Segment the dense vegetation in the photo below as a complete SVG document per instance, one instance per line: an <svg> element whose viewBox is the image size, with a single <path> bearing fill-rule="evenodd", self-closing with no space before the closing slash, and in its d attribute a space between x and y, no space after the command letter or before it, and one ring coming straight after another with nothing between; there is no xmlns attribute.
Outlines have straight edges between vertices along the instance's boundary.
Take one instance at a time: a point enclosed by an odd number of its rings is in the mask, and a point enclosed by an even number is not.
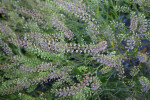
<svg viewBox="0 0 150 100"><path fill-rule="evenodd" d="M150 0L0 0L0 100L101 100L150 100Z"/></svg>

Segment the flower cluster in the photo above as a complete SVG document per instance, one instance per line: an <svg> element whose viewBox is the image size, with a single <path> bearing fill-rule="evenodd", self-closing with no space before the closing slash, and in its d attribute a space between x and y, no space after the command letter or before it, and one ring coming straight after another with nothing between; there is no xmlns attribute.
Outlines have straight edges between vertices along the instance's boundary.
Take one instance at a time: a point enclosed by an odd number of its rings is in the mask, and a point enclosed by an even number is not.
<svg viewBox="0 0 150 100"><path fill-rule="evenodd" d="M17 10L18 9L22 12L29 15L30 17L31 15L33 19L38 21L39 22L44 24L45 22L46 24L46 20L42 17L44 16L40 16L44 14L41 14L41 12L37 10L33 9L33 10L28 9L28 8L16 6Z"/></svg>
<svg viewBox="0 0 150 100"><path fill-rule="evenodd" d="M23 80L18 79L16 80L12 80L11 82L7 82L7 84L5 84L6 82L2 84L2 87L0 89L0 93L3 95L11 94L17 92L21 91L26 88L27 88L31 85L30 82L26 81L28 80L23 79ZM8 84L9 83L11 84Z"/></svg>
<svg viewBox="0 0 150 100"><path fill-rule="evenodd" d="M97 19L92 18L90 14L89 14L84 10L83 9L78 7L72 3L71 2L67 2L64 0L54 0L52 1L59 5L65 10L68 11L69 9L69 12L73 13L75 16L82 20L86 22L88 22L88 28L90 31L91 33L92 31L92 35L98 34L101 32L98 31L99 27L99 26L95 24L99 23L95 20Z"/></svg>
<svg viewBox="0 0 150 100"><path fill-rule="evenodd" d="M119 72L117 74L119 78L119 79L127 77L123 74L125 73L124 68L122 65L121 66L117 66L115 67L117 72Z"/></svg>
<svg viewBox="0 0 150 100"><path fill-rule="evenodd" d="M122 65L121 64L122 59L118 56L119 57L116 57L112 55L103 55L103 54L95 58L95 60L98 60L96 61L106 65L114 67Z"/></svg>
<svg viewBox="0 0 150 100"><path fill-rule="evenodd" d="M19 43L20 46L25 46L31 49L35 49L38 48L45 52L49 52L54 51L59 52L59 51L63 52L67 51L65 52L73 52L80 53L78 52L83 53L81 52L88 53L86 52L93 54L97 54L102 51L105 51L107 47L107 43L106 41L102 41L95 45L89 44L91 45L84 44L80 45L80 44L73 43L75 44L70 43L60 42L59 41L57 37L58 37L59 37L59 33L58 36L55 36L55 39L54 36L46 35L45 34L33 33L31 32L30 34L28 33L27 32L24 36L25 39L20 42L18 42L14 40L8 40L10 41L14 41L14 45L15 44ZM32 44L35 43L34 45ZM50 39L52 40L49 40ZM36 48L33 48L34 47Z"/></svg>
<svg viewBox="0 0 150 100"><path fill-rule="evenodd" d="M95 82L91 84L91 89L95 91L100 88L100 83L97 81L95 81Z"/></svg>
<svg viewBox="0 0 150 100"><path fill-rule="evenodd" d="M125 37L125 23L120 22L116 21L112 20L114 21L110 21L110 23L115 29L115 31L117 35L118 39L124 39Z"/></svg>
<svg viewBox="0 0 150 100"><path fill-rule="evenodd" d="M76 6L72 3L71 2L67 2L64 0L54 0L52 1L59 5L65 10L68 10L73 13L73 14L86 22L89 21L95 21L96 24L98 22L94 19L92 19L90 14L89 14L81 8L80 8Z"/></svg>
<svg viewBox="0 0 150 100"><path fill-rule="evenodd" d="M91 21L89 21L88 24L88 31L89 31L95 35L96 34L100 34L99 30L98 32L99 26L97 26Z"/></svg>
<svg viewBox="0 0 150 100"><path fill-rule="evenodd" d="M10 36L14 38L15 37L16 37L15 33L12 31L10 27L9 27L5 24L0 22L0 31L3 33L1 33L3 37Z"/></svg>
<svg viewBox="0 0 150 100"><path fill-rule="evenodd" d="M31 49L39 48L43 50L41 51L46 51L48 52L54 49L54 45L56 47L55 45L57 44L54 44L54 40L57 41L59 40L53 36L53 39L51 41L47 41L52 38L52 36L43 34L36 33L30 32L32 33L25 33L25 35L23 35L24 38L16 40L15 39L10 37L7 41L10 43L12 43L18 46ZM52 43L51 44L51 45L48 44Z"/></svg>
<svg viewBox="0 0 150 100"><path fill-rule="evenodd" d="M35 84L36 84L36 85L40 83L40 84L47 83L54 79L62 78L63 77L67 77L68 75L69 74L63 71L58 70L57 72L56 70L50 73L45 75L41 75L40 77L37 77L28 81L31 83L33 84L31 85Z"/></svg>
<svg viewBox="0 0 150 100"><path fill-rule="evenodd" d="M125 13L130 12L130 8L125 6L115 6L114 9L119 12L124 12Z"/></svg>
<svg viewBox="0 0 150 100"><path fill-rule="evenodd" d="M51 81L53 79L62 78L66 77L65 78L69 76L68 73L67 74L65 68L61 69L63 70L54 70L53 72L49 73L42 73L38 76L33 78L34 79L27 79L25 78L21 79L17 79L6 81L4 82L0 88L0 93L3 95L10 94L21 91L24 89L28 88L32 85L43 84L44 82L47 83Z"/></svg>
<svg viewBox="0 0 150 100"><path fill-rule="evenodd" d="M95 17L95 11L92 9L89 8L91 7L85 4L85 3L80 0L75 0L71 2L77 7L87 12L88 13L93 14Z"/></svg>
<svg viewBox="0 0 150 100"><path fill-rule="evenodd" d="M135 3L141 6L145 4L146 2L146 0L134 0L134 4Z"/></svg>
<svg viewBox="0 0 150 100"><path fill-rule="evenodd" d="M65 45L65 42L59 42L59 36L60 38L61 34L54 34L50 35L46 34L34 33L30 32L32 33L27 33L24 35L25 39L26 42L27 40L27 43L32 45L32 48L29 49L39 49L44 52L50 52L54 51L57 52L61 50L63 51L61 52L64 52L67 45L67 42ZM29 47L31 47L30 45Z"/></svg>
<svg viewBox="0 0 150 100"><path fill-rule="evenodd" d="M105 29L104 27L104 35L105 33L110 41L114 41L115 40L115 36L114 36L112 28L108 25Z"/></svg>
<svg viewBox="0 0 150 100"><path fill-rule="evenodd" d="M57 93L54 95L59 97L64 96L68 96L66 95L71 96L71 93L73 96L76 92L77 93L78 88L76 86L72 86L69 90L69 87L57 90Z"/></svg>
<svg viewBox="0 0 150 100"><path fill-rule="evenodd" d="M86 53L90 53L95 55L96 54L100 53L101 51L105 51L107 47L107 42L106 41L103 41L99 42L99 43L95 45L89 44L91 45L84 44L86 45L82 44L83 45L77 44L66 44L66 51L69 52L73 52L80 53L78 52L82 53L82 52Z"/></svg>
<svg viewBox="0 0 150 100"><path fill-rule="evenodd" d="M10 55L11 55L12 57L13 53L11 49L8 45L8 44L4 42L0 39L0 47L1 47L5 54Z"/></svg>
<svg viewBox="0 0 150 100"><path fill-rule="evenodd" d="M139 32L138 37L139 35L142 39L145 35L146 38L146 34L149 34L147 33L148 27L148 21L145 17L144 14L138 14L138 16L134 13L136 12L132 12L130 16L131 20L130 21L130 30L132 33L136 32L136 30Z"/></svg>
<svg viewBox="0 0 150 100"><path fill-rule="evenodd" d="M147 92L148 92L148 91L150 88L150 81L148 80L149 79L143 76L142 75L139 79L140 84L141 84L143 89L141 90Z"/></svg>
<svg viewBox="0 0 150 100"><path fill-rule="evenodd" d="M123 29L125 27L125 23L120 22L113 20L109 22L111 23L109 24L113 25L114 28Z"/></svg>
<svg viewBox="0 0 150 100"><path fill-rule="evenodd" d="M50 71L55 69L53 68L52 64L53 63L43 63L34 67L28 66L20 66L19 70L22 71L36 72Z"/></svg>
<svg viewBox="0 0 150 100"><path fill-rule="evenodd" d="M82 92L84 89L85 91L88 86L93 90L95 90L93 91L97 90L100 86L99 82L95 79L95 77L90 76L92 77L85 76L83 79L83 81L79 81L81 82L76 85L78 86L71 86L71 88L69 88L69 87L57 90L55 91L58 92L54 95L59 97L63 96L67 96L68 95L69 96L77 94L78 92Z"/></svg>
<svg viewBox="0 0 150 100"><path fill-rule="evenodd" d="M101 55L97 57L94 59L98 61L96 62L99 62L108 66L113 67L115 68L118 73L117 74L120 80L120 78L125 78L124 74L125 72L124 73L124 68L121 64L122 58L119 56L109 55L105 56L107 55ZM102 71L104 74L105 72L104 70L104 73L102 69Z"/></svg>
<svg viewBox="0 0 150 100"><path fill-rule="evenodd" d="M19 84L15 85L12 87L13 86L9 87L8 87L4 89L0 89L0 91L2 95L4 95L8 94L6 95L10 94L21 91L25 88L25 83L23 84Z"/></svg>
<svg viewBox="0 0 150 100"><path fill-rule="evenodd" d="M127 40L127 42L125 47L129 52L129 50L133 50L136 44L136 41L135 36L131 35L133 36L129 36Z"/></svg>
<svg viewBox="0 0 150 100"><path fill-rule="evenodd" d="M139 30L138 30L140 34L142 34L146 32L147 32L148 26L148 20L146 19L145 18L144 14L140 14L139 17L138 16L140 27L139 25Z"/></svg>
<svg viewBox="0 0 150 100"><path fill-rule="evenodd" d="M137 56L140 62L144 63L147 62L148 58L148 56L149 55L138 52L138 55Z"/></svg>
<svg viewBox="0 0 150 100"><path fill-rule="evenodd" d="M11 43L19 47L30 48L32 47L32 43L26 40L22 39L16 39L11 37L6 40L8 41L6 42Z"/></svg>
<svg viewBox="0 0 150 100"><path fill-rule="evenodd" d="M53 26L56 27L56 30L60 30L61 32L65 34L65 35L69 40L73 39L74 35L72 31L68 28L67 28L63 22L58 20L57 16L58 17L59 16L53 15L51 19L50 20Z"/></svg>
<svg viewBox="0 0 150 100"><path fill-rule="evenodd" d="M91 49L91 53L95 55L96 54L100 53L100 51L105 51L107 48L107 41L102 41L100 42Z"/></svg>
<svg viewBox="0 0 150 100"><path fill-rule="evenodd" d="M137 14L136 16L135 12L132 12L130 16L130 26L129 27L131 32L134 33L136 31L138 24L138 19L139 21Z"/></svg>
<svg viewBox="0 0 150 100"><path fill-rule="evenodd" d="M136 76L139 72L140 71L140 67L138 66L134 66L130 72L130 74L132 77Z"/></svg>

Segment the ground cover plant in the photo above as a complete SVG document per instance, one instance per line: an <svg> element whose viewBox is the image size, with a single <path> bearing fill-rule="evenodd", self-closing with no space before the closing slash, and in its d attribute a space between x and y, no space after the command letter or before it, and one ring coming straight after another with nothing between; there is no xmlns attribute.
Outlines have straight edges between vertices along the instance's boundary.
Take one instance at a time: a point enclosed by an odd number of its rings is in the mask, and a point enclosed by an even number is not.
<svg viewBox="0 0 150 100"><path fill-rule="evenodd" d="M0 0L0 100L149 100L150 98L150 22L150 0Z"/></svg>

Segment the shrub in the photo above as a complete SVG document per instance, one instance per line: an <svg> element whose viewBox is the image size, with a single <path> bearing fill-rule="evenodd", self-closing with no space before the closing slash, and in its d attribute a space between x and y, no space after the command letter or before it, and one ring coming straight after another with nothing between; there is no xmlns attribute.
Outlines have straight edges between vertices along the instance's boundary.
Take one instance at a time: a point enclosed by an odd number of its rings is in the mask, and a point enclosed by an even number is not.
<svg viewBox="0 0 150 100"><path fill-rule="evenodd" d="M0 3L0 99L20 100L35 100L54 100L52 99L61 100L94 100L101 99L105 100L119 99L123 100L140 99L150 99L150 69L149 65L150 49L150 22L149 11L148 13L150 2L147 0L1 0Z"/></svg>

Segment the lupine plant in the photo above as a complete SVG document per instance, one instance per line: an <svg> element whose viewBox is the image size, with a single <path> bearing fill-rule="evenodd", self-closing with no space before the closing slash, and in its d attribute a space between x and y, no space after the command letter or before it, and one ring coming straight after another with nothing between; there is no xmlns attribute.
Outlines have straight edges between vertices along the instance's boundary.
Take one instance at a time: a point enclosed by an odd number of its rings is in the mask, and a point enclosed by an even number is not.
<svg viewBox="0 0 150 100"><path fill-rule="evenodd" d="M150 98L150 0L0 0L0 100L149 100Z"/></svg>

